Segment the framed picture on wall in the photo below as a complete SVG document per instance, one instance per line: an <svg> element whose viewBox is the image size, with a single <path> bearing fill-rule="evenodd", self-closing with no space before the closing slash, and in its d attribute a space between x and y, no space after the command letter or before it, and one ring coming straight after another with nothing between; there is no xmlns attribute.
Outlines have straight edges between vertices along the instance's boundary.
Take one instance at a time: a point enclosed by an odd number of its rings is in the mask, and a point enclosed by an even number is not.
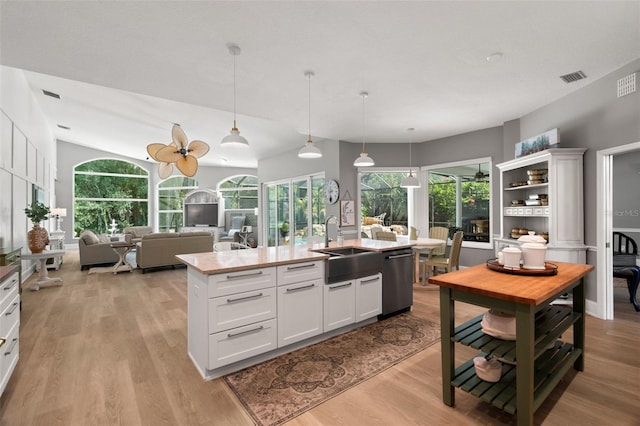
<svg viewBox="0 0 640 426"><path fill-rule="evenodd" d="M355 204L354 200L345 200L340 202L340 226L355 226Z"/></svg>

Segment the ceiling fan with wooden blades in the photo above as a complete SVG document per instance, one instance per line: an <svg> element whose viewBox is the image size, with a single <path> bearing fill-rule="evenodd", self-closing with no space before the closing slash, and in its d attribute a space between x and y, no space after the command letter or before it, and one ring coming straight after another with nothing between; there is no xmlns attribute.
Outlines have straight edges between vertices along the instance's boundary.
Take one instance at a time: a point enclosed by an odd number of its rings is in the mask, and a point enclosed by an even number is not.
<svg viewBox="0 0 640 426"><path fill-rule="evenodd" d="M152 158L160 163L159 170L159 175L163 179L171 175L174 163L182 174L188 177L194 176L198 169L198 164L197 159L205 155L209 150L209 144L199 140L194 140L189 143L186 135L179 124L174 124L172 130L172 142L167 145L159 143L151 144L147 146L147 151Z"/></svg>

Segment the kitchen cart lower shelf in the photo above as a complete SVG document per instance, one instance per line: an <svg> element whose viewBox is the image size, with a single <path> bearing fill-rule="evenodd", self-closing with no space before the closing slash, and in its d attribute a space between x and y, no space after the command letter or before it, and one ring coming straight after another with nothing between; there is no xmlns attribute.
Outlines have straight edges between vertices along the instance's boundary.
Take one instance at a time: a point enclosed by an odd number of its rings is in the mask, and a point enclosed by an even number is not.
<svg viewBox="0 0 640 426"><path fill-rule="evenodd" d="M517 411L516 375L515 365L503 364L502 376L501 380L495 383L487 382L479 378L475 372L473 358L456 368L452 385L479 398L484 401L512 415ZM536 361L534 369L534 392L533 411L537 410L540 406L582 353L581 349L574 349L571 344L557 341L553 348L546 350ZM477 356L486 356L486 353L482 353Z"/></svg>

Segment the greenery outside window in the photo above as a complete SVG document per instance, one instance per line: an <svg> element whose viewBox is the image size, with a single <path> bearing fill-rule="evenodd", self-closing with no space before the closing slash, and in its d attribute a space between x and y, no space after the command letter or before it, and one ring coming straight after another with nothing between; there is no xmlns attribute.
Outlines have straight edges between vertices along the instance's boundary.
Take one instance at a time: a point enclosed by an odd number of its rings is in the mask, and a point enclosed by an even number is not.
<svg viewBox="0 0 640 426"><path fill-rule="evenodd" d="M406 233L410 222L413 223L409 207L413 202L413 190L400 187L401 181L407 177L407 170L389 169L368 169L360 171L359 176L360 210L362 218L383 217L383 226L389 226L396 225Z"/></svg>
<svg viewBox="0 0 640 426"><path fill-rule="evenodd" d="M264 241L267 241L267 246L306 245L310 235L324 237L324 229L325 208L324 199L324 177L316 175L265 184L266 227Z"/></svg>
<svg viewBox="0 0 640 426"><path fill-rule="evenodd" d="M224 200L224 205L225 209L253 209L258 207L258 182L257 177L248 175L241 175L228 178L218 185L218 190L221 196Z"/></svg>
<svg viewBox="0 0 640 426"><path fill-rule="evenodd" d="M191 178L182 176L173 176L161 182L158 186L158 224L159 232L177 232L181 229L183 222L183 208L185 195L192 191L198 187L197 181Z"/></svg>
<svg viewBox="0 0 640 426"><path fill-rule="evenodd" d="M440 226L448 228L450 239L455 231L462 230L464 234L465 246L473 246L477 243L485 243L477 246L484 248L491 242L491 158L482 158L460 162L436 165L425 167L427 174L427 182L426 191L427 197L428 227Z"/></svg>
<svg viewBox="0 0 640 426"><path fill-rule="evenodd" d="M110 159L100 159L86 162L74 167L74 233L76 237L84 230L88 229L100 233L108 233L112 219L117 225L117 229L121 231L125 226L148 225L148 172L136 164L126 161Z"/></svg>

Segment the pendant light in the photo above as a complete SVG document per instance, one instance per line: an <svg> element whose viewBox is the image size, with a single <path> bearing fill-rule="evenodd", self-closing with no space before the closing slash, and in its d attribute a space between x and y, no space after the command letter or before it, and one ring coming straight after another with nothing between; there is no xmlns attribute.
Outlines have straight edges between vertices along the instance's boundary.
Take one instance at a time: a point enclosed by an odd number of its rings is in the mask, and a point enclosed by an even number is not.
<svg viewBox="0 0 640 426"><path fill-rule="evenodd" d="M241 53L241 49L235 44L230 44L228 47L229 52L234 58L234 68L234 86L233 90L234 96L234 118L233 127L230 132L230 134L224 137L221 142L221 146L241 146L248 147L248 141L244 137L239 134L240 133L236 125L236 57L238 55Z"/></svg>
<svg viewBox="0 0 640 426"><path fill-rule="evenodd" d="M354 166L359 167L365 167L374 166L375 164L374 160L370 157L368 155L365 150L365 110L364 106L365 102L365 98L368 97L368 92L364 91L359 94L362 98L362 151L359 156L354 162Z"/></svg>
<svg viewBox="0 0 640 426"><path fill-rule="evenodd" d="M409 165L410 169L409 174L406 178L401 181L400 187L407 188L420 188L420 183L419 179L412 174L412 137L410 136L409 153ZM411 135L415 128L407 128L409 134Z"/></svg>
<svg viewBox="0 0 640 426"><path fill-rule="evenodd" d="M322 157L322 153L319 148L314 145L311 136L311 80L315 74L311 71L306 71L304 75L306 76L309 82L308 87L309 95L308 100L309 98L309 127L308 140L305 145L300 149L298 153L298 157L307 159L314 158L318 158Z"/></svg>

